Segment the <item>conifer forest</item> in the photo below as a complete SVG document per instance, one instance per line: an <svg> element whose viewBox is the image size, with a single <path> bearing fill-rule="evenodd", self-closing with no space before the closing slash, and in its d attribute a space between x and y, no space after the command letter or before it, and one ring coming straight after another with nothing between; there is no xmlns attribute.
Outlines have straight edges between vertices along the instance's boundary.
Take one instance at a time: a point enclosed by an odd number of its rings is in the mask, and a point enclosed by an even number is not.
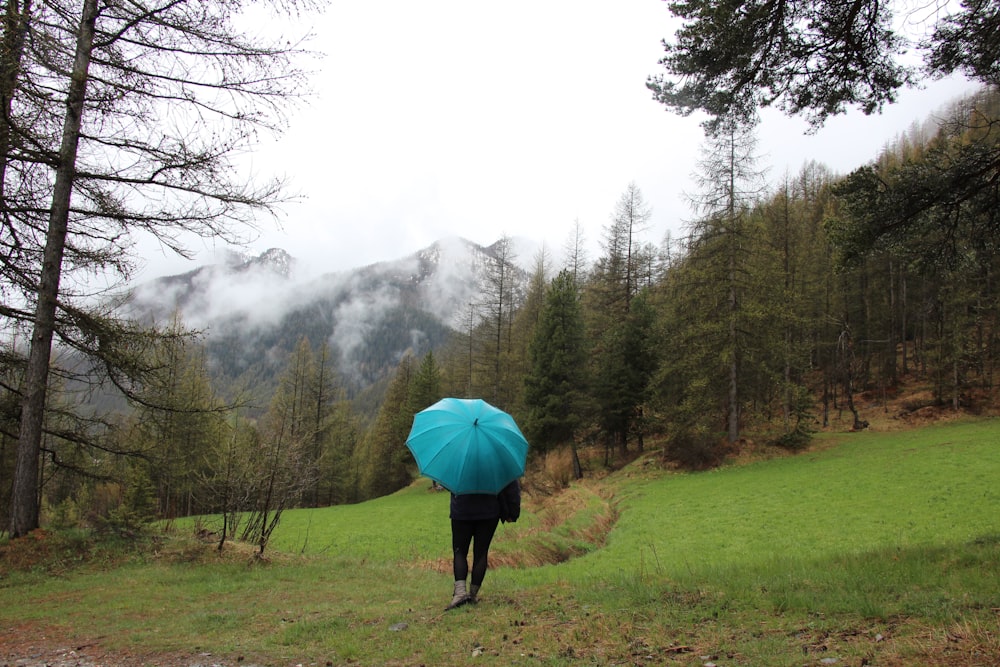
<svg viewBox="0 0 1000 667"><path fill-rule="evenodd" d="M711 20L708 1L666 3L687 21L646 86L668 110L708 113L689 218L680 233L649 241L650 205L634 182L609 207L597 257L589 256L580 226L570 231L564 252L517 258L509 237L492 245L467 313L438 347L405 355L366 391L350 390L339 375L335 348L302 334L274 377L221 381L206 356L205 340L180 319L148 326L119 316L115 299L93 301L74 277L110 270L127 279L130 269L121 239L138 228L176 245L179 232L224 239L282 204L279 183L248 186L227 179L224 160L255 127L269 125L305 75L288 64L292 46L251 42L227 23L227 2L169 3L155 11L90 1L7 2L0 66L0 154L2 286L0 290L0 525L12 539L45 525L132 533L155 520L212 513L225 517L222 539L246 540L263 550L284 509L360 502L397 491L418 474L405 442L415 412L446 396L480 397L512 414L530 442L529 469L551 456L565 456L577 477L653 451L664 463L694 470L718 466L749 440L797 451L833 422L864 430L869 415L907 386L927 386L926 402L955 411L984 412L996 404L1000 329L1000 90L997 6L968 0L927 39L927 75L961 71L982 84L978 92L907 128L849 175L833 173L818 155L797 173L766 174L755 132L755 110L771 104L818 122L851 104L873 111L918 75L880 60L899 49L888 31L862 31L860 25L883 25L883 3L847 3L876 13L834 17L822 13L838 3L789 3L827 28L839 21L843 31L826 37L858 46L851 63L795 60L818 56L794 29L808 18L764 16L768 3L738 3L748 11L723 27ZM161 122L163 100L186 107L215 130L194 134ZM730 41L759 45L771 38L771 60L754 50L707 58L702 44L723 53ZM203 69L184 66L195 56L216 61ZM852 40L853 29L886 41Z"/></svg>

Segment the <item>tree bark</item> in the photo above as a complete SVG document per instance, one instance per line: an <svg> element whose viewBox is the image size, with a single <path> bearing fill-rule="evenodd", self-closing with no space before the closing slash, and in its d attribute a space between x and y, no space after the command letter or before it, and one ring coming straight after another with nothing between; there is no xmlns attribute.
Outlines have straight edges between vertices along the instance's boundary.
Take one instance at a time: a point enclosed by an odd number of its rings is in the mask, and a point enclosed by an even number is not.
<svg viewBox="0 0 1000 667"><path fill-rule="evenodd" d="M31 0L20 3L15 0L8 0L4 17L2 43L0 43L0 114L0 177L0 188L5 183L6 171L11 143L11 125L9 120L12 116L14 93L17 87L28 24L31 13Z"/></svg>
<svg viewBox="0 0 1000 667"><path fill-rule="evenodd" d="M73 70L67 97L67 105L37 297L34 324L26 373L19 436L11 501L10 536L15 539L39 527L40 500L39 463L50 359L55 323L63 256L68 228L70 206L95 27L98 14L97 0L84 0L76 47Z"/></svg>

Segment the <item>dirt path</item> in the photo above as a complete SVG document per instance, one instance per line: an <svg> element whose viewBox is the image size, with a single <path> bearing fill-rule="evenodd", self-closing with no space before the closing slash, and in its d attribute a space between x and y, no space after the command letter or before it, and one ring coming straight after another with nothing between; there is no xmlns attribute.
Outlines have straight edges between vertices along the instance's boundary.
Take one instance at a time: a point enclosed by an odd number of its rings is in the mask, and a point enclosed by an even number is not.
<svg viewBox="0 0 1000 667"><path fill-rule="evenodd" d="M99 641L57 636L50 630L29 624L23 624L15 627L0 627L0 667L230 667L259 667L253 664L237 660L220 661L209 654L199 653L151 653L147 654L125 651L109 651L104 649Z"/></svg>

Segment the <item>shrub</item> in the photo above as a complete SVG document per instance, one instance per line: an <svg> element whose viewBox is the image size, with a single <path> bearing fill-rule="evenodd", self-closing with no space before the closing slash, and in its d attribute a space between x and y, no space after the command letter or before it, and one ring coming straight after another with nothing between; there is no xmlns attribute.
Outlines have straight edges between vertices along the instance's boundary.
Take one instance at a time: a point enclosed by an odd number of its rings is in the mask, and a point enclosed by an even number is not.
<svg viewBox="0 0 1000 667"><path fill-rule="evenodd" d="M720 465L725 454L725 448L721 444L718 436L703 428L682 426L668 434L663 453L665 460L688 470L702 470Z"/></svg>
<svg viewBox="0 0 1000 667"><path fill-rule="evenodd" d="M543 461L542 469L548 482L558 488L567 488L574 477L573 460L572 452L569 446L565 446L545 453Z"/></svg>

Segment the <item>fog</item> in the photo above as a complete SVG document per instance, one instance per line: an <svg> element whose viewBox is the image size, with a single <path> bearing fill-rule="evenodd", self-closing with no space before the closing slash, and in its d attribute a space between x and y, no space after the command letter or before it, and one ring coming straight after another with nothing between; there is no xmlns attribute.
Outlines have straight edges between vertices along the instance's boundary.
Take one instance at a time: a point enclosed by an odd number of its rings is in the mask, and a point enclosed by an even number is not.
<svg viewBox="0 0 1000 667"><path fill-rule="evenodd" d="M393 310L416 301L420 308L451 327L458 327L467 305L477 297L482 259L471 243L452 236L414 254L348 271L332 272L316 277L299 271L300 263L282 251L273 248L259 258L228 254L221 263L206 265L188 273L157 279L137 286L127 307L129 316L151 318L164 325L177 313L185 326L210 336L220 334L243 343L247 355L261 354L253 341L267 336L267 331L290 326L285 318L296 317L292 324L311 331L322 330L330 347L339 353L339 368L342 373L355 374L358 358L374 331ZM427 333L414 328L406 332L408 343L396 352L399 356L426 343ZM249 356L238 364L245 369L257 360ZM519 245L523 252L531 252L531 244L526 242ZM294 340L281 342L287 352ZM242 350L229 350L228 354L239 354ZM291 331L296 338L304 332Z"/></svg>

